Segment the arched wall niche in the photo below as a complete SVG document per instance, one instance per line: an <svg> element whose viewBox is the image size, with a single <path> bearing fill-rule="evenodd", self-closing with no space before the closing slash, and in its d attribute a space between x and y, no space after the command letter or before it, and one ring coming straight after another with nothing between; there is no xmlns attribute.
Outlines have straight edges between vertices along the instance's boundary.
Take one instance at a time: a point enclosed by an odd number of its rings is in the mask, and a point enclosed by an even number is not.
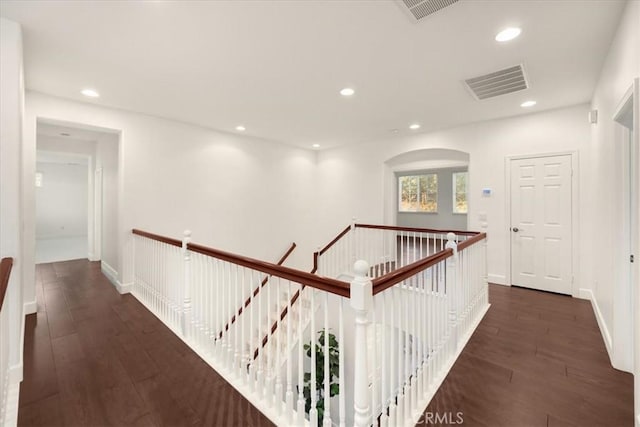
<svg viewBox="0 0 640 427"><path fill-rule="evenodd" d="M385 224L398 225L398 211L397 207L398 193L396 174L411 171L421 171L437 169L459 168L462 169L466 168L469 172L469 180L471 180L470 157L469 153L457 150L442 148L429 148L425 149L414 150L398 154L388 159L384 163L384 220Z"/></svg>

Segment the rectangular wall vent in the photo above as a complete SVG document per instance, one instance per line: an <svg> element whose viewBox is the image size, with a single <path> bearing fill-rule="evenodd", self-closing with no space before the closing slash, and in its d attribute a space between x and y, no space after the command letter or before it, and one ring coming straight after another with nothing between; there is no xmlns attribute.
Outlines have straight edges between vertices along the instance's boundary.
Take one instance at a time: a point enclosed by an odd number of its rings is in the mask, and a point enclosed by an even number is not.
<svg viewBox="0 0 640 427"><path fill-rule="evenodd" d="M466 84L476 98L476 99L481 100L511 93L529 88L522 65L518 65L505 69L481 76L476 77L465 80Z"/></svg>
<svg viewBox="0 0 640 427"><path fill-rule="evenodd" d="M424 18L434 13L459 1L460 0L401 0L401 2L409 11L417 21L419 21Z"/></svg>

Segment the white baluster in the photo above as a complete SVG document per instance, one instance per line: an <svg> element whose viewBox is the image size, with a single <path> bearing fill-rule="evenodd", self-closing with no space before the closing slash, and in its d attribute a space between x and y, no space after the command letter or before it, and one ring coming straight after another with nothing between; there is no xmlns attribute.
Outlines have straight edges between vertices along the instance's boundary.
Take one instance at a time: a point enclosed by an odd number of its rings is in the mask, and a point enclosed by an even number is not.
<svg viewBox="0 0 640 427"><path fill-rule="evenodd" d="M345 427L346 423L345 416L346 418L346 409L345 396L346 392L344 383L345 381L345 369L344 354L345 350L344 339L344 325L343 314L345 298L340 297L339 310L339 382L339 407L340 427Z"/></svg>
<svg viewBox="0 0 640 427"><path fill-rule="evenodd" d="M329 328L329 296L328 292L324 292L324 372L324 380L323 378L324 391L323 389L324 397L323 427L331 427L330 410L330 366L329 362L330 357L329 350L329 339L330 335Z"/></svg>
<svg viewBox="0 0 640 427"><path fill-rule="evenodd" d="M184 264L183 293L183 306L182 329L183 336L188 340L191 336L191 329L190 331L192 313L191 312L190 281L191 281L190 274L190 268L191 254L187 247L187 246L191 240L191 230L185 230L182 242L182 249Z"/></svg>
<svg viewBox="0 0 640 427"><path fill-rule="evenodd" d="M310 425L313 427L317 427L318 423L317 416L317 408L316 365L316 337L315 314L315 297L316 289L310 289L311 295L311 325L310 332L311 340L310 344L311 362L310 368L311 376L311 406L309 414Z"/></svg>
<svg viewBox="0 0 640 427"><path fill-rule="evenodd" d="M449 308L448 319L449 317L449 327L451 338L450 354L453 355L457 349L458 338L457 333L457 316L455 298L457 291L458 284L457 279L458 251L454 233L447 233L447 240L446 249L453 249L453 256L448 258L446 261L446 281L446 291Z"/></svg>
<svg viewBox="0 0 640 427"><path fill-rule="evenodd" d="M276 331L274 336L276 344L276 375L275 396L274 400L276 407L276 414L280 415L282 408L282 395L283 391L281 375L281 368L282 326L280 312L280 304L278 304L277 323ZM281 283L281 278L276 278L277 282L276 293L279 302L282 294Z"/></svg>
<svg viewBox="0 0 640 427"><path fill-rule="evenodd" d="M303 317L303 287L300 285L297 303L298 323L298 389L297 412L297 426L304 426L305 416L305 403L303 391L304 389L304 371L303 367L304 357L303 358L304 353Z"/></svg>
<svg viewBox="0 0 640 427"><path fill-rule="evenodd" d="M285 415L288 424L291 424L292 420L293 402L292 379L292 367L290 349L291 349L292 333L292 321L291 298L292 297L291 290L291 282L287 281L287 313L286 322L287 326L286 349L287 385L285 397L286 407Z"/></svg>
<svg viewBox="0 0 640 427"><path fill-rule="evenodd" d="M368 426L370 421L369 412L370 412L368 386L367 347L367 336L368 314L372 304L372 283L366 276L369 270L369 265L366 261L360 260L355 262L353 267L355 275L350 287L351 292L350 301L351 305L355 312L355 328L354 393L354 427L361 427Z"/></svg>

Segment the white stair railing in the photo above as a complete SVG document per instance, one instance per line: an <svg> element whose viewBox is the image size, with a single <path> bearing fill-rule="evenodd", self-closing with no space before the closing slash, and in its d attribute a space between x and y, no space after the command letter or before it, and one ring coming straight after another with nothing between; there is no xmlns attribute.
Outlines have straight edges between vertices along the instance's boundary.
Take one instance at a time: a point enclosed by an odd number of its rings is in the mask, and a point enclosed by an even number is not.
<svg viewBox="0 0 640 427"><path fill-rule="evenodd" d="M452 366L466 342L488 308L484 244L477 244L485 235L479 235L457 245L455 235L449 233L446 249L427 258L396 270L391 274L371 280L363 276L369 267L363 260L355 264L356 280L360 285L360 295L356 298L352 284L351 302L358 301L358 319L356 328L360 327L360 339L356 346L355 412L354 425L406 426L415 425ZM363 335L362 329L369 332Z"/></svg>
<svg viewBox="0 0 640 427"><path fill-rule="evenodd" d="M344 387L344 374L335 374L337 363L324 355L344 353L344 331L333 317L337 306L340 320L345 297L349 295L349 284L191 243L191 234L187 230L182 241L134 230L134 279L133 294L221 375L277 425L330 425L333 412L330 396ZM336 418L344 420L347 407L344 401L346 393L342 393ZM271 324L276 319L276 333L271 334ZM284 302L288 315L280 317ZM295 302L292 298L298 291L300 296ZM263 345L263 337L269 337L267 345Z"/></svg>
<svg viewBox="0 0 640 427"><path fill-rule="evenodd" d="M318 251L316 256L318 272L323 276L336 278L340 277L349 278L353 264L357 260L366 260L370 266L369 277L374 278L383 276L394 270L416 262L445 249L449 231L355 223L355 221L341 232L336 238L323 248ZM473 232L463 232L459 231L454 233L454 240L459 243L477 234Z"/></svg>
<svg viewBox="0 0 640 427"><path fill-rule="evenodd" d="M458 234L393 227L352 224L314 257L319 276L191 243L191 234L187 231L181 241L134 230L135 276L133 294L231 384L277 425L341 425L408 425L416 423L470 335L488 307L486 278L484 234L463 232ZM347 277L347 281L332 278Z"/></svg>

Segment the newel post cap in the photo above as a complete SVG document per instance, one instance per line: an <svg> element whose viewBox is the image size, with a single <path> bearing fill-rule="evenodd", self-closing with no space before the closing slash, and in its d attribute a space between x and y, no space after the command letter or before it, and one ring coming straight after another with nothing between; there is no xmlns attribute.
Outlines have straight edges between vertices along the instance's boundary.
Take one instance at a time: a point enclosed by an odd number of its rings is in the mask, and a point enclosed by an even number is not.
<svg viewBox="0 0 640 427"><path fill-rule="evenodd" d="M373 296L372 291L372 282L367 276L370 268L369 263L363 260L359 260L354 263L353 269L355 276L350 287L350 302L352 307L356 310L365 311L369 310L372 304L372 300Z"/></svg>
<svg viewBox="0 0 640 427"><path fill-rule="evenodd" d="M447 242L445 247L448 249L450 248L454 250L454 253L457 249L456 236L454 233L450 232L448 233L447 234Z"/></svg>

